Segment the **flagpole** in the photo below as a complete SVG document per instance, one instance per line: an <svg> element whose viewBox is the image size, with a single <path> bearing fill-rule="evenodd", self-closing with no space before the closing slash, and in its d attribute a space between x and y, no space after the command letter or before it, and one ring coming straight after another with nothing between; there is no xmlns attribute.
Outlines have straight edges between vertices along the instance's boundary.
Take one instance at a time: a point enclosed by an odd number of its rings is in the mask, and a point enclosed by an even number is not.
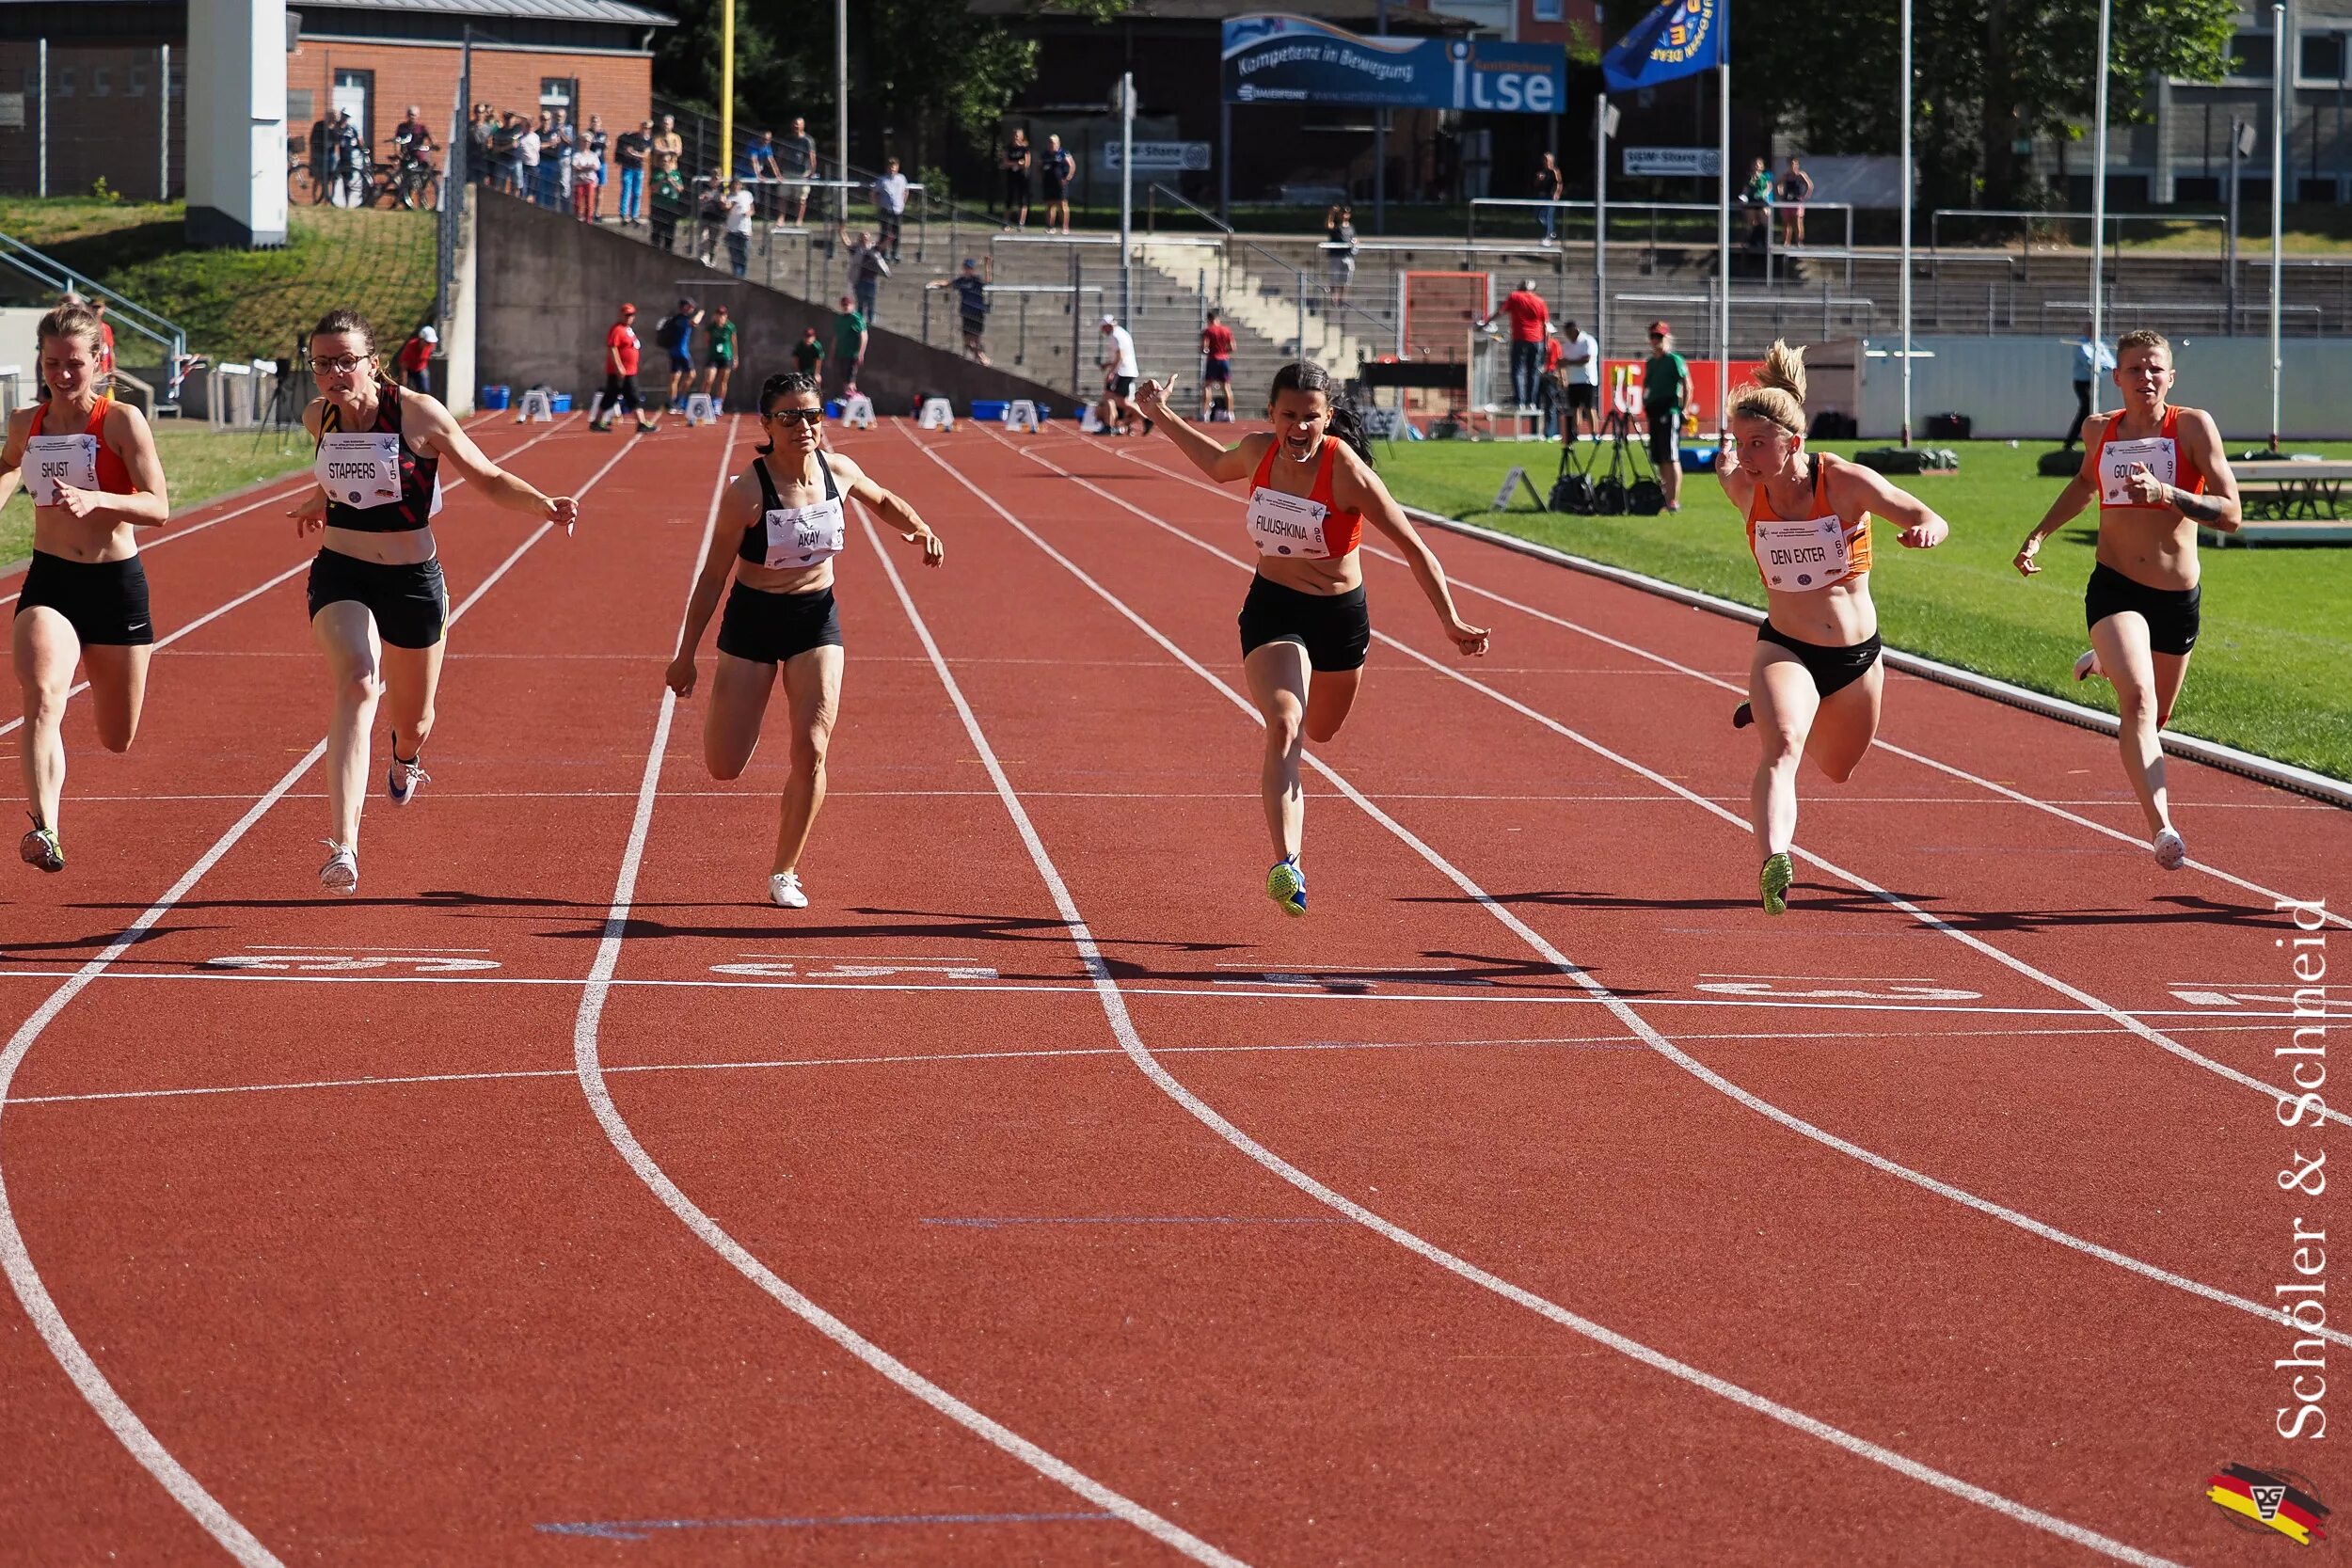
<svg viewBox="0 0 2352 1568"><path fill-rule="evenodd" d="M2101 0L2097 31L2097 79L2095 88L2094 164L2092 201L2093 224L2090 278L2092 376L2090 406L2092 413L2100 412L2100 393L2097 373L2099 350L2103 342L2103 271L2107 156L2108 84L2110 61L2111 0Z"/></svg>
<svg viewBox="0 0 2352 1568"><path fill-rule="evenodd" d="M1900 0L1900 115L1901 198L1900 229L1901 269L1899 286L1899 310L1900 325L1901 370L1900 445L1906 449L1911 445L1913 430L1912 273L1913 218L1915 202L1913 133L1913 0Z"/></svg>
<svg viewBox="0 0 2352 1568"><path fill-rule="evenodd" d="M2287 79L2286 52L2288 41L2283 4L2274 3L2271 8L2274 44L2271 157L2271 271L2268 322L2269 371L2269 449L2279 451L2280 431L2282 236L2283 167Z"/></svg>
<svg viewBox="0 0 2352 1568"><path fill-rule="evenodd" d="M1724 17L1725 35L1720 45L1719 86L1719 300L1716 337L1718 434L1726 433L1729 385L1731 159L1730 152L1731 119L1730 75L1726 10Z"/></svg>
<svg viewBox="0 0 2352 1568"><path fill-rule="evenodd" d="M1595 244L1594 282L1596 296L1594 313L1595 338L1603 360L1607 353L1608 313L1606 291L1606 175L1608 157L1608 96L1605 90L1597 97L1595 128L1596 149ZM1603 367L1599 362L1589 367L1597 379Z"/></svg>

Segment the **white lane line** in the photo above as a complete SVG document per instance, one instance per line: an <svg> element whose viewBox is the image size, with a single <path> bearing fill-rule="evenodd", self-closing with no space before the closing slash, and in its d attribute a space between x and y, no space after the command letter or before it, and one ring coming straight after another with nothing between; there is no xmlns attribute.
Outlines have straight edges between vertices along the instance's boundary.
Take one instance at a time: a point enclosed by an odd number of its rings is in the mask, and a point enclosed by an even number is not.
<svg viewBox="0 0 2352 1568"><path fill-rule="evenodd" d="M901 1390L1037 1472L1192 1560L1219 1568L1244 1568L1240 1561L1094 1479L935 1384L831 1313L767 1267L687 1195L644 1148L610 1096L597 1032L628 921L676 705L675 693L665 689L641 783L628 845L574 1028L575 1077L609 1141L643 1183L688 1229L771 1298ZM733 420L694 566L699 571L727 482L736 424ZM867 533L878 554L882 547L868 523Z"/></svg>
<svg viewBox="0 0 2352 1568"><path fill-rule="evenodd" d="M167 647L295 577L309 571L311 562L305 560L295 565L192 621L157 639L151 646L156 650ZM6 736L24 724L24 715L0 721L0 736ZM86 679L72 686L67 693L68 701L89 689ZM508 459L547 437L543 435L507 453ZM461 476L443 487L445 495L462 487L466 482Z"/></svg>
<svg viewBox="0 0 2352 1568"><path fill-rule="evenodd" d="M2280 1109L2292 1106L2302 1097L2191 1050L2090 992L2042 970L1810 850L1794 849L1794 856L2014 972L2109 1018L2138 1037L2200 1069L2270 1098ZM1425 667L1501 705L1728 823L1744 835L1751 830L1745 818L1670 778L1587 736L1557 720L1376 628L1374 638ZM1181 540L1246 572L1249 563L1031 451L1023 454ZM2352 1125L2352 1113L2329 1107L2316 1111L2312 1119Z"/></svg>
<svg viewBox="0 0 2352 1568"><path fill-rule="evenodd" d="M1965 1481L1690 1365L1507 1281L1396 1225L1323 1183L1257 1142L1177 1080L1144 1043L1101 950L894 565L884 557L885 569L943 683L1095 981L1096 992L1116 1037L1132 1061L1164 1092L1235 1148L1293 1187L1442 1269L1659 1371L1926 1485L2120 1560L2153 1566L2168 1560ZM1255 718L1245 698L1138 617L928 446L916 442L919 450L1168 651ZM1315 760L1316 770L1509 925L1519 922L1360 796L1335 772ZM1619 1003L1611 1009L1640 1035L1655 1034ZM1521 927L1527 939L1540 945L1541 938ZM1581 974L1562 958L1564 971Z"/></svg>
<svg viewBox="0 0 2352 1568"><path fill-rule="evenodd" d="M122 1445L178 1503L241 1564L276 1566L280 1561L188 1472L122 1400L63 1318L34 1262L8 1196L4 1169L0 1169L0 1263L39 1335L83 1397ZM5 1113L13 1078L37 1039L66 1006L177 905L325 753L326 742L323 737L240 817L189 870L108 945L80 968L27 1018L0 1052L0 1113ZM448 616L452 626L553 526L543 523ZM578 492L584 495L628 451L627 445Z"/></svg>
<svg viewBox="0 0 2352 1568"><path fill-rule="evenodd" d="M2065 803L2035 797L1886 739L1882 736L1872 743L1895 754L1980 788L2013 803L2042 811L2146 853L2148 845L2140 837L2065 809ZM1746 687L1460 578L1448 576L1457 587L1515 610L1744 698ZM2191 859L2185 864L2223 882L2280 904L2287 895L2206 862ZM1231 505L1237 499L1230 490L1120 451L1117 455L1159 474L1210 491ZM2340 927L2352 928L2352 914L2327 910L2325 919ZM1367 544L1365 551L1402 567L1403 558Z"/></svg>

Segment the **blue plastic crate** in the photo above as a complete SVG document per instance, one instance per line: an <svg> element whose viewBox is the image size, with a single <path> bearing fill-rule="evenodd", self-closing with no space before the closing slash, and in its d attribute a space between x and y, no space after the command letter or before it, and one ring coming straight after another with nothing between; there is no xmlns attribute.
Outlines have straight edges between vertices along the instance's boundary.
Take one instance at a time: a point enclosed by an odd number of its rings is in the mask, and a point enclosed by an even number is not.
<svg viewBox="0 0 2352 1568"><path fill-rule="evenodd" d="M480 406L485 411L503 411L511 406L511 388L504 385L489 385L481 388Z"/></svg>
<svg viewBox="0 0 2352 1568"><path fill-rule="evenodd" d="M970 416L975 421L989 422L1002 422L1009 404L1003 400L975 400L970 406Z"/></svg>
<svg viewBox="0 0 2352 1568"><path fill-rule="evenodd" d="M572 399L569 394L556 393L551 396L551 412L557 414L566 414L572 411Z"/></svg>

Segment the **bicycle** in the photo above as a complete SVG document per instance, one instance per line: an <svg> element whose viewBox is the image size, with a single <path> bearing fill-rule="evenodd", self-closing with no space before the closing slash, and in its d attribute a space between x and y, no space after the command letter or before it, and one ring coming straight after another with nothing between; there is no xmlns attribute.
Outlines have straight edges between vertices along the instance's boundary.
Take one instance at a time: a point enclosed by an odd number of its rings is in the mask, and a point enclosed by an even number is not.
<svg viewBox="0 0 2352 1568"><path fill-rule="evenodd" d="M414 157L370 165L371 184L364 204L370 206L380 204L414 211L437 210L441 193L442 174L427 161Z"/></svg>

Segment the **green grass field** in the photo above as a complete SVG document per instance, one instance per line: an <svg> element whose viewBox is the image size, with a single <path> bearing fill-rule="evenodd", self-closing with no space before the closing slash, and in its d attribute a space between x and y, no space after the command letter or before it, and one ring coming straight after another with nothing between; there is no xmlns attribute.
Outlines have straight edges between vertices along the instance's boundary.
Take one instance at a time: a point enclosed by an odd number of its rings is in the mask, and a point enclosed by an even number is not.
<svg viewBox="0 0 2352 1568"><path fill-rule="evenodd" d="M1903 481L1951 523L1951 538L1932 553L1901 550L1885 526L1875 524L1873 590L1887 644L2113 712L2112 690L2103 682L2074 683L2070 665L2086 644L2081 593L2095 558L2089 515L2044 542L2040 577L2021 579L2010 559L2063 483L2033 473L2041 443L2013 450L2002 441L1963 444L1958 474ZM2173 728L2352 780L2352 546L2268 546L2204 550L2202 633ZM1506 468L1518 463L1549 493L1559 449L1542 444L1422 442L1376 449L1388 483L1403 501L1761 608L1765 598L1738 516L1710 475L1686 475L1683 514L1650 517L1581 517L1523 510L1486 512ZM2292 450L2352 458L2352 443L2295 444ZM1829 443L1829 450L1851 454L1857 443Z"/></svg>
<svg viewBox="0 0 2352 1568"><path fill-rule="evenodd" d="M203 501L259 481L294 471L306 466L313 455L310 441L297 431L291 438L278 435L260 436L253 432L215 434L201 426L182 429L167 420L156 432L159 454L170 482L174 514L184 512ZM29 500L20 490L0 511L0 564L21 560L31 551L32 512Z"/></svg>

